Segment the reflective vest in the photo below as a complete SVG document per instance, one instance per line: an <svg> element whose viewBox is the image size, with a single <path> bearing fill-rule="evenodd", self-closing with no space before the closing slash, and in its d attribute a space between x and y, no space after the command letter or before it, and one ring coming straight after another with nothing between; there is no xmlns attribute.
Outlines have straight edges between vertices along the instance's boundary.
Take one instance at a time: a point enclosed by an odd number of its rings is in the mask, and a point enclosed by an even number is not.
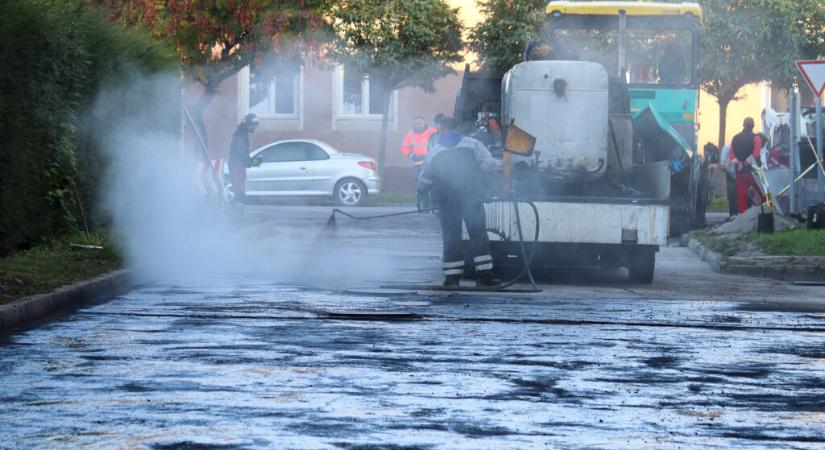
<svg viewBox="0 0 825 450"><path fill-rule="evenodd" d="M438 130L432 126L422 132L418 133L410 130L406 135L401 146L404 157L408 157L411 152L418 156L426 156L430 136Z"/></svg>

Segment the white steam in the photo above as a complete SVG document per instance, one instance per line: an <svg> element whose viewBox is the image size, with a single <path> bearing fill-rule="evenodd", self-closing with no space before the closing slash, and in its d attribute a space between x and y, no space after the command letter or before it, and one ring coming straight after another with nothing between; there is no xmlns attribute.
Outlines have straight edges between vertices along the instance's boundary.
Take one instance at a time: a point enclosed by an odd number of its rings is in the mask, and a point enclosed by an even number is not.
<svg viewBox="0 0 825 450"><path fill-rule="evenodd" d="M141 281L175 282L180 279L255 276L266 276L276 282L356 282L366 278L380 279L388 274L392 266L391 257L364 253L352 245L349 250L323 233L324 218L309 228L305 222L287 220L285 225L265 222L256 224L209 205L195 187L194 174L199 158L190 151L182 153L178 131L180 124L180 77L169 75L137 79L126 88L111 89L100 94L92 119L106 130L101 145L110 160L102 191L106 210L111 216L114 235L128 262ZM125 105L140 105L125 112L121 108Z"/></svg>

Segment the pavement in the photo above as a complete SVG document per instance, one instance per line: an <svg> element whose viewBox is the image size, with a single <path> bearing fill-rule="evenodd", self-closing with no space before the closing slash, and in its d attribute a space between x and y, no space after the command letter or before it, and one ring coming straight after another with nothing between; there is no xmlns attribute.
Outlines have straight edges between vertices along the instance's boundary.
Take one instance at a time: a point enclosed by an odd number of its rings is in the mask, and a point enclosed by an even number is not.
<svg viewBox="0 0 825 450"><path fill-rule="evenodd" d="M383 284L439 281L440 244L434 215L412 215L366 222L339 218L334 230L323 229L331 207L249 206L236 232L255 246L254 265L210 273L185 271L153 280L148 276L137 289L31 330L0 336L0 448L108 447L147 448L572 448L682 447L821 448L825 440L825 375L821 369L825 354L825 288L758 278L718 274L684 247L663 247L657 257L656 278L651 286L630 284L625 271L577 271L543 282L541 294L451 293L381 290ZM349 210L363 215L393 212L402 208L362 208Z"/></svg>

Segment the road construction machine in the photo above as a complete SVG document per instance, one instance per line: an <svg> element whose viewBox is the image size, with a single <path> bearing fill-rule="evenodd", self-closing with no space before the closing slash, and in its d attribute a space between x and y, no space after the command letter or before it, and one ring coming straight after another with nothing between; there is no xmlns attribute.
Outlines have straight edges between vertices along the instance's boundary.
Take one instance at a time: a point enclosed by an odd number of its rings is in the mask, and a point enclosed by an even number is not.
<svg viewBox="0 0 825 450"><path fill-rule="evenodd" d="M494 153L501 153L505 162L504 178L493 200L486 205L487 225L495 265L498 272L511 272L529 264L534 272L560 267L627 267L632 282L649 283L653 281L656 252L667 243L669 233L677 234L702 224L704 209L702 162L696 150L695 123L698 80L698 37L701 8L693 3L582 2L552 1L547 8L547 23L539 37L528 44L521 61L504 74L465 71L453 114L470 134L483 140ZM528 151L507 146L513 132L532 138Z"/></svg>

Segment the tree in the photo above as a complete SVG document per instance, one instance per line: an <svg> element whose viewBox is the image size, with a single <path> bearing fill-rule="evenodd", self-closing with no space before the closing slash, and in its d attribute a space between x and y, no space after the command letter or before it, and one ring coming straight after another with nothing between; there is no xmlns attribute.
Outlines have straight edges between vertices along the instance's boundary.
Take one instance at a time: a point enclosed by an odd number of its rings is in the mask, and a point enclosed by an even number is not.
<svg viewBox="0 0 825 450"><path fill-rule="evenodd" d="M346 68L368 76L370 84L386 94L383 99L383 109L378 161L378 173L383 175L384 169L388 114L392 91L406 87L419 87L432 93L434 81L453 72L449 64L460 62L463 45L461 38L461 25L455 8L451 8L442 0L341 0L334 6L331 13L336 34L332 53Z"/></svg>
<svg viewBox="0 0 825 450"><path fill-rule="evenodd" d="M174 68L175 58L173 52L137 30L126 31L86 9L81 0L4 0L0 17L0 40L5 44L0 56L0 64L3 68L3 81L0 85L0 134L3 138L0 183L0 255L23 249L71 231L77 231L80 225L86 231L95 224L87 222L97 210L96 194L105 156L94 137L100 132L99 122L91 120L95 102L101 90L117 86L136 72L151 74ZM115 120L135 105L123 100L104 120ZM164 117L162 112L153 116L160 120Z"/></svg>
<svg viewBox="0 0 825 450"><path fill-rule="evenodd" d="M819 57L825 56L825 6L822 0L784 0L792 9L793 13L791 17L791 30L796 34L799 42L802 59L815 59Z"/></svg>
<svg viewBox="0 0 825 450"><path fill-rule="evenodd" d="M702 4L704 8L703 28L701 49L702 61L701 66L702 88L717 99L720 115L718 142L720 147L725 144L726 118L727 108L730 102L737 99L737 94L741 88L748 84L766 81L773 81L786 86L793 75L793 62L799 55L799 32L792 31L793 9L790 1L760 0L704 0Z"/></svg>
<svg viewBox="0 0 825 450"><path fill-rule="evenodd" d="M547 0L529 0L525 1L511 0L478 0L477 4L486 19L470 30L467 47L478 55L478 61L482 67L502 74L521 61L523 51L528 41L536 37L541 27L546 22L545 9Z"/></svg>
<svg viewBox="0 0 825 450"><path fill-rule="evenodd" d="M191 108L196 124L206 136L201 117L203 112L218 92L220 84L246 66L256 67L269 60L295 60L307 55L319 54L328 29L325 15L329 0L94 0L88 0L106 11L109 17L127 26L148 26L158 39L170 39L178 51L185 75L203 87L203 94Z"/></svg>

